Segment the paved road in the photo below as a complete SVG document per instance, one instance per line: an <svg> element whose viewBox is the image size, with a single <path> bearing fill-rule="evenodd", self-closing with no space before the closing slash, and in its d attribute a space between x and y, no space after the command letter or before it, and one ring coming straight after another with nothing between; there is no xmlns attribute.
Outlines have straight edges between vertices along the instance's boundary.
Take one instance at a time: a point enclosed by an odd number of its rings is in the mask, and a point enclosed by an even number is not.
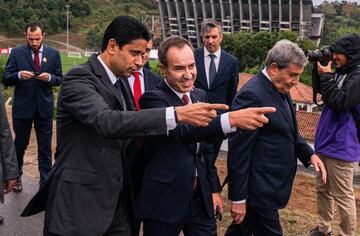
<svg viewBox="0 0 360 236"><path fill-rule="evenodd" d="M20 217L21 212L27 204L30 199L36 192L38 188L38 181L30 177L23 176L23 184L24 188L21 193L10 193L5 196L5 204L3 205L0 204L0 215L5 218L4 224L0 224L0 236L41 236L43 227L43 220L44 214L42 213L36 215L31 217Z"/></svg>

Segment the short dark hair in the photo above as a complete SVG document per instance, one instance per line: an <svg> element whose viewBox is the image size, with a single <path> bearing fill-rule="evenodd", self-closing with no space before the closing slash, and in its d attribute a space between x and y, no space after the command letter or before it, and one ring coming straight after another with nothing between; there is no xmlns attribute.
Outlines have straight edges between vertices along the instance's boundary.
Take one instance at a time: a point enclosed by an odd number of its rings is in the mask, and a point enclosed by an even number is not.
<svg viewBox="0 0 360 236"><path fill-rule="evenodd" d="M150 33L147 27L141 22L132 17L128 16L119 16L113 20L109 25L105 31L102 44L101 50L103 53L106 49L110 39L115 39L120 48L125 45L131 43L131 41L139 39L144 39L147 41L149 41L151 37Z"/></svg>
<svg viewBox="0 0 360 236"><path fill-rule="evenodd" d="M30 32L32 32L36 31L37 28L40 28L41 32L41 34L44 34L44 25L40 22L31 22L27 24L25 28L25 33L27 33L27 31L30 27Z"/></svg>
<svg viewBox="0 0 360 236"><path fill-rule="evenodd" d="M204 20L201 25L201 30L202 36L204 36L206 32L207 32L213 29L214 28L218 28L219 34L222 35L223 33L221 25L214 19L210 18L208 18Z"/></svg>
<svg viewBox="0 0 360 236"><path fill-rule="evenodd" d="M160 44L158 51L158 59L160 63L166 67L168 66L167 53L170 48L175 47L179 49L180 49L187 45L188 46L193 50L191 43L184 38L180 36L173 35L163 40Z"/></svg>

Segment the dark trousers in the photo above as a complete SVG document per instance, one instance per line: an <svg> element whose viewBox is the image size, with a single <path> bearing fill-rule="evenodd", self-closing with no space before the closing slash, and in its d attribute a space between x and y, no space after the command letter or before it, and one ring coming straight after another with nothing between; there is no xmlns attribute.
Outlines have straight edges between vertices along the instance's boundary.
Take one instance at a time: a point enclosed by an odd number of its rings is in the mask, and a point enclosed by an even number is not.
<svg viewBox="0 0 360 236"><path fill-rule="evenodd" d="M27 119L21 119L13 118L13 125L15 134L15 138L14 142L16 150L17 158L18 162L19 174L22 175L23 160L25 152L29 143L30 135L33 121L36 134L38 150L38 167L40 174L40 187L44 184L48 178L52 167L51 138L52 140L52 119L47 118L45 119L41 117L37 112L33 118Z"/></svg>
<svg viewBox="0 0 360 236"><path fill-rule="evenodd" d="M195 191L187 212L182 222L174 224L167 223L154 220L150 219L144 219L143 224L144 236L155 236L159 235L174 236L178 236L182 229L185 236L213 236L217 235L216 228L216 222L215 217L209 217L206 211L199 188L198 186L196 191Z"/></svg>
<svg viewBox="0 0 360 236"><path fill-rule="evenodd" d="M120 194L120 198L117 204L115 213L112 221L110 226L107 230L102 236L131 236L131 232L129 220L129 202L128 200L129 198L124 192ZM49 226L45 223L43 234L45 236L63 236L60 234L53 233L49 231ZM74 222L75 227L76 226L76 222ZM85 211L84 214L86 214ZM46 223L46 218L45 221Z"/></svg>
<svg viewBox="0 0 360 236"><path fill-rule="evenodd" d="M244 220L241 224L234 224L234 222L229 226L224 236L283 236L282 230L279 219L279 214L277 209L264 209L260 208L252 207L248 205L246 214Z"/></svg>

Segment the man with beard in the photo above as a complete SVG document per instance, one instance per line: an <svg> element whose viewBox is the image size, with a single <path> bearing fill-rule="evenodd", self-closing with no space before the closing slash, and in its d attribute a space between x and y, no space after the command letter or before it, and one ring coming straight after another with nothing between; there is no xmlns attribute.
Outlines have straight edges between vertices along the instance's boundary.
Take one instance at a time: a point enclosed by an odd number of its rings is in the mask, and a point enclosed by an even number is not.
<svg viewBox="0 0 360 236"><path fill-rule="evenodd" d="M12 49L3 74L3 82L5 86L14 86L13 107L12 112L15 137L14 141L18 163L19 175L17 182L14 188L14 192L22 192L22 183L21 179L24 155L29 142L30 135L33 123L35 128L38 147L38 167L40 174L40 186L43 186L49 176L52 166L52 154L51 150L52 130L52 120L54 107L54 103L52 87L60 85L63 80L61 62L59 52L43 43L45 34L43 24L38 22L30 22L25 29L25 33L27 44Z"/></svg>

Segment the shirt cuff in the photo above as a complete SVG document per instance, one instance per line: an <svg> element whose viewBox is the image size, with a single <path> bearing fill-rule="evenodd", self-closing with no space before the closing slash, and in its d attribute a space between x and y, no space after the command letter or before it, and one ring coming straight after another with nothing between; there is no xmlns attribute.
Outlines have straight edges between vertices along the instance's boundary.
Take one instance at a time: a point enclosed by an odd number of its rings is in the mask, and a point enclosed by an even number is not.
<svg viewBox="0 0 360 236"><path fill-rule="evenodd" d="M51 80L51 74L50 73L46 73L48 74L48 78L47 82L50 82Z"/></svg>
<svg viewBox="0 0 360 236"><path fill-rule="evenodd" d="M21 80L22 80L20 70L18 73L18 79Z"/></svg>
<svg viewBox="0 0 360 236"><path fill-rule="evenodd" d="M236 131L236 127L231 127L230 125L229 116L229 112L222 114L221 117L221 125L223 133L226 134L231 133Z"/></svg>
<svg viewBox="0 0 360 236"><path fill-rule="evenodd" d="M175 129L177 124L176 123L174 109L176 108L172 107L167 107L166 110L166 121L167 131L169 131Z"/></svg>
<svg viewBox="0 0 360 236"><path fill-rule="evenodd" d="M244 200L236 201L232 201L232 203L237 204L246 203L246 199Z"/></svg>

